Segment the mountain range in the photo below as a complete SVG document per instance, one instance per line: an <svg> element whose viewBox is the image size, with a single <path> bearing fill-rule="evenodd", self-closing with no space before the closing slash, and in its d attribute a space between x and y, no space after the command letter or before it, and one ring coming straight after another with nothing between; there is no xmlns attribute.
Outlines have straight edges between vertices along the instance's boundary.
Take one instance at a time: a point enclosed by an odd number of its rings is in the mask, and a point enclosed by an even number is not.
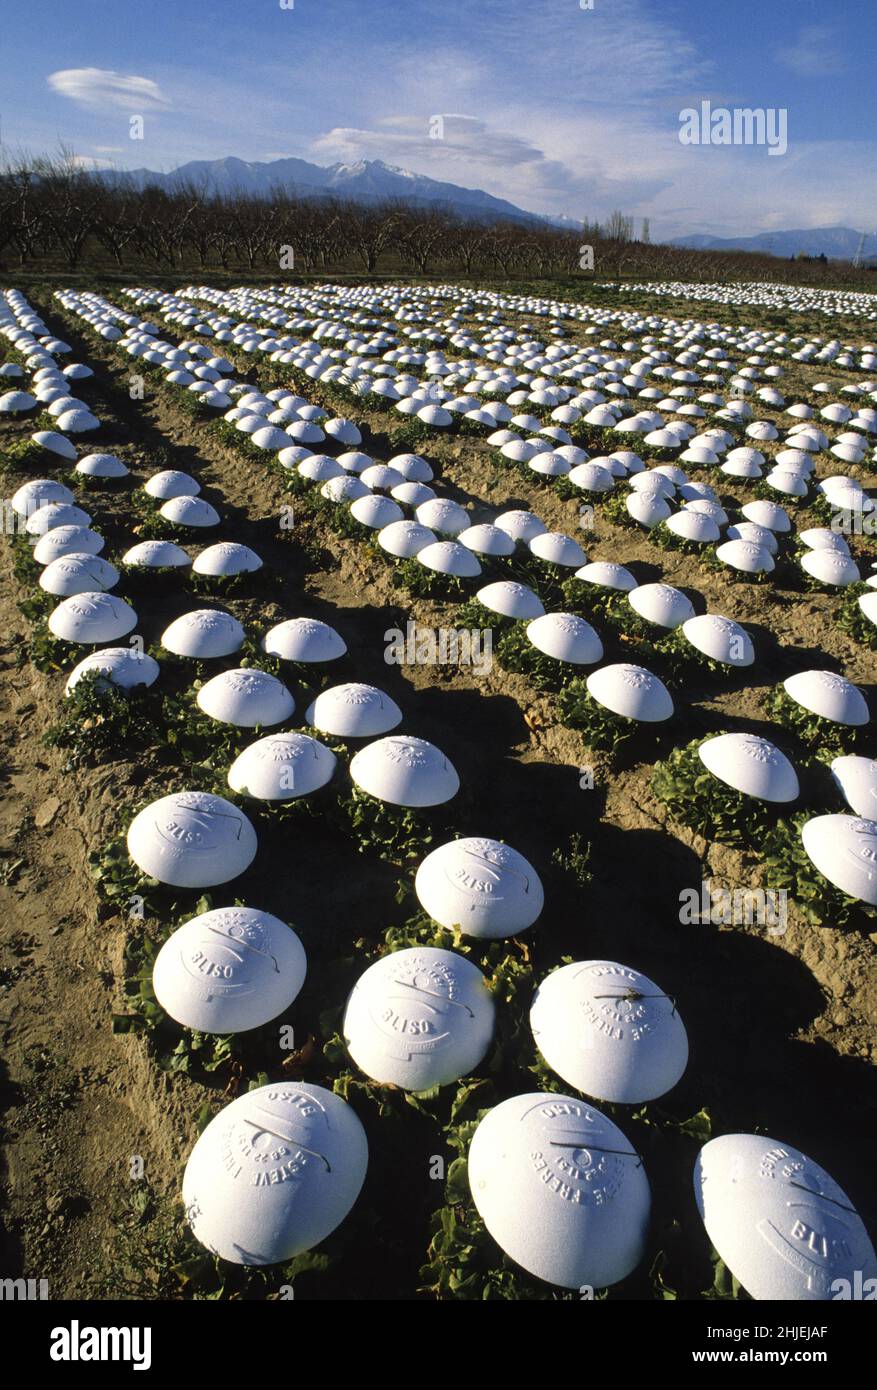
<svg viewBox="0 0 877 1390"><path fill-rule="evenodd" d="M211 194L230 195L241 192L263 197L280 188L311 198L335 197L370 204L398 200L417 207L441 206L464 218L511 221L531 226L547 224L569 230L580 230L581 223L568 217L533 214L487 192L431 178L375 159L323 166L295 157L259 162L231 156L215 160L190 161L166 173L141 168L128 171L94 170L95 176L109 181L125 180L135 187L158 186L170 191L188 184ZM699 234L671 239L670 245L699 249L760 251L787 258L800 253L852 260L858 248L861 233L848 227L834 226L814 229L781 230L733 238ZM874 260L877 234L866 241L865 259Z"/></svg>
<svg viewBox="0 0 877 1390"><path fill-rule="evenodd" d="M243 192L256 196L266 196L279 188L307 197L336 197L366 203L402 200L415 206L439 205L450 208L463 217L514 221L531 224L558 221L561 225L567 220L546 218L525 211L480 189L472 189L420 175L378 160L361 160L353 164L337 163L324 167L293 156L262 163L229 157L211 161L190 161L165 174L142 168L121 172L98 170L100 178L130 182L136 187L156 186L172 190L187 184L221 196Z"/></svg>
<svg viewBox="0 0 877 1390"><path fill-rule="evenodd" d="M693 235L674 239L668 244L694 249L755 251L787 258L801 253L813 256L823 254L829 258L850 260L856 255L862 232L841 226L804 229L780 230L733 238L726 238L709 235ZM869 236L865 240L864 256L872 258L877 248L877 236Z"/></svg>

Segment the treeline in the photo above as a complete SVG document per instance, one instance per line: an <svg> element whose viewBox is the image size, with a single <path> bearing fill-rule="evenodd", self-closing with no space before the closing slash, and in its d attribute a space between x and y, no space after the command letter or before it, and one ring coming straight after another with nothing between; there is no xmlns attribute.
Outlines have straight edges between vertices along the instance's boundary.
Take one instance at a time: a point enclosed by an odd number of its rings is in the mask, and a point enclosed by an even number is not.
<svg viewBox="0 0 877 1390"><path fill-rule="evenodd" d="M472 221L439 206L424 209L399 202L366 205L329 198L305 198L279 188L263 199L241 194L221 197L195 185L182 185L171 192L153 186L139 190L124 176L98 177L66 156L6 162L0 169L0 270L153 272L160 274L245 271L272 276L404 273L412 275L545 279L581 274L598 280L627 278L702 281L753 279L821 283L828 277L861 283L861 276L851 268L810 262L794 264L754 253L697 251L650 243L647 221L636 240L633 220L616 211L604 224L585 222L580 232L534 223Z"/></svg>

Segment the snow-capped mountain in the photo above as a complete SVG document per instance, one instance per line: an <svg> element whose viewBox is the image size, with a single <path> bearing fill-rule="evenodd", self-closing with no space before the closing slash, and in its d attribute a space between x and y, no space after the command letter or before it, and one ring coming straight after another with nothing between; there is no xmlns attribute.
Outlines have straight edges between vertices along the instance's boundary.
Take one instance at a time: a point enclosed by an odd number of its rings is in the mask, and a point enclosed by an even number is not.
<svg viewBox="0 0 877 1390"><path fill-rule="evenodd" d="M186 185L214 194L247 193L263 197L280 188L303 196L334 196L372 204L396 199L420 206L439 205L463 216L535 223L554 220L540 217L479 189L471 189L423 176L376 159L322 166L294 157L265 162L243 160L232 156L212 161L191 161L165 174L144 168L121 172L100 170L99 178L129 181L137 187L158 186L169 190Z"/></svg>

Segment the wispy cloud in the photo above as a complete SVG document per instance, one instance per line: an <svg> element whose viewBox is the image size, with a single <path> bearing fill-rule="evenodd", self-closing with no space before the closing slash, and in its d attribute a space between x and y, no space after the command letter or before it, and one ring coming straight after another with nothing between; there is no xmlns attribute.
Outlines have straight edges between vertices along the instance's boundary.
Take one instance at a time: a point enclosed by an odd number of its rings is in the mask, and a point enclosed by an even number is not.
<svg viewBox="0 0 877 1390"><path fill-rule="evenodd" d="M58 70L50 74L47 81L52 90L82 105L100 108L109 105L132 111L164 109L171 105L156 82L146 77L93 67Z"/></svg>
<svg viewBox="0 0 877 1390"><path fill-rule="evenodd" d="M114 167L112 160L91 155L87 155L74 153L69 156L69 163L75 167L91 171L105 169L110 169Z"/></svg>
<svg viewBox="0 0 877 1390"><path fill-rule="evenodd" d="M811 25L803 27L793 45L783 45L776 53L777 60L798 75L805 77L824 77L837 75L845 70L846 62L838 46L838 37L834 29L827 25Z"/></svg>
<svg viewBox="0 0 877 1390"><path fill-rule="evenodd" d="M524 136L489 127L485 121L468 115L436 112L426 116L390 115L377 120L373 129L335 127L312 143L315 153L345 160L363 157L429 161L464 161L502 169L545 160L545 153Z"/></svg>

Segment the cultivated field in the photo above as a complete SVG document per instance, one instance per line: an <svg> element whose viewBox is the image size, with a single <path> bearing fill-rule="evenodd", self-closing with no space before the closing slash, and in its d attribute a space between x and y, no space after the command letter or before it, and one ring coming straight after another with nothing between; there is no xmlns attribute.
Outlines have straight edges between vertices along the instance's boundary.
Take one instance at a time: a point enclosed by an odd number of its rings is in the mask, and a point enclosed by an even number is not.
<svg viewBox="0 0 877 1390"><path fill-rule="evenodd" d="M137 617L95 643L60 639L33 542L58 527L8 505L0 599L3 607L2 1034L9 1093L3 1220L9 1271L46 1275L56 1297L398 1299L472 1298L579 1299L590 1281L542 1281L502 1252L473 1203L465 1163L478 1120L503 1101L529 1091L585 1096L620 1129L651 1183L652 1213L640 1256L599 1298L746 1298L704 1231L691 1176L703 1144L728 1133L762 1134L801 1150L836 1179L872 1233L876 895L826 877L803 849L800 828L815 817L851 813L829 763L840 755L876 756L870 724L819 718L783 693L782 681L808 669L843 675L877 709L877 627L867 614L875 547L867 491L877 487L877 371L873 299L848 293L790 291L743 304L693 285L594 291L592 303L450 285L89 287L60 280L0 298L4 389L31 395L0 415L0 450L7 500L31 479L63 485L119 579L106 585ZM332 1091L353 1108L368 1136L368 1173L349 1214L309 1252L259 1267L216 1258L193 1236L180 1195L184 1169L199 1132L247 1088L297 1081ZM495 1009L495 1031L483 1056L447 1084L418 1092L370 1078L350 1054L343 1008L363 970L391 952L416 947L457 951L483 972ZM665 1093L624 1103L564 1080L537 1049L528 1018L535 989L564 962L615 961L643 974L688 1033L689 1065ZM174 1021L153 994L152 964L171 932L198 913L235 904L261 909L293 927L308 957L303 987L277 1017L232 1035L195 1032ZM544 887L544 909L530 928L489 941L436 922L414 893L415 872L427 854L459 835L501 840L524 856ZM306 723L312 700L344 681L376 686L402 711L396 735L428 740L459 775L459 789L434 807L404 810L356 785L349 764L367 741ZM225 797L252 822L259 848L243 872L207 889L155 882L131 858L125 836L133 816L158 799L190 789ZM229 787L228 769L246 747L280 729L317 737L338 759L325 786L266 799ZM691 746L723 733L759 735L787 755L799 780L782 803L744 795L708 773ZM212 719L195 700L204 682L241 665L277 676L295 697L295 713L270 730ZM671 717L643 723L606 709L584 683L595 670L623 663L645 667L672 697ZM128 646L136 633L161 673L128 693L93 678L65 695L67 677L93 646ZM142 541L169 541L195 556L221 541L251 548L262 567L220 576L124 559ZM197 659L169 651L162 638L181 615L209 607L234 616L244 633L225 656ZM546 612L574 615L554 633L569 660L539 649L521 622L474 598L486 584L525 585ZM438 568L387 551L385 531L431 503L416 483L465 510L430 523ZM343 639L333 660L288 660L262 648L266 632L293 618L319 619ZM217 516L196 528L143 486L169 468L191 476ZM680 629L692 612L731 619L729 658L707 657ZM47 366L91 368L66 380L94 425L39 381ZM506 544L509 511L533 513L552 542ZM834 569L811 565L833 516L849 519ZM441 634L479 633L474 659L441 660ZM649 602L675 604L673 622L653 622L627 595L661 582ZM120 477L75 468L93 452L121 460ZM349 485L373 464L415 458L400 469ZM588 561L625 567L620 573L576 574ZM708 883L730 908L710 917ZM600 638L585 660L573 646Z"/></svg>

